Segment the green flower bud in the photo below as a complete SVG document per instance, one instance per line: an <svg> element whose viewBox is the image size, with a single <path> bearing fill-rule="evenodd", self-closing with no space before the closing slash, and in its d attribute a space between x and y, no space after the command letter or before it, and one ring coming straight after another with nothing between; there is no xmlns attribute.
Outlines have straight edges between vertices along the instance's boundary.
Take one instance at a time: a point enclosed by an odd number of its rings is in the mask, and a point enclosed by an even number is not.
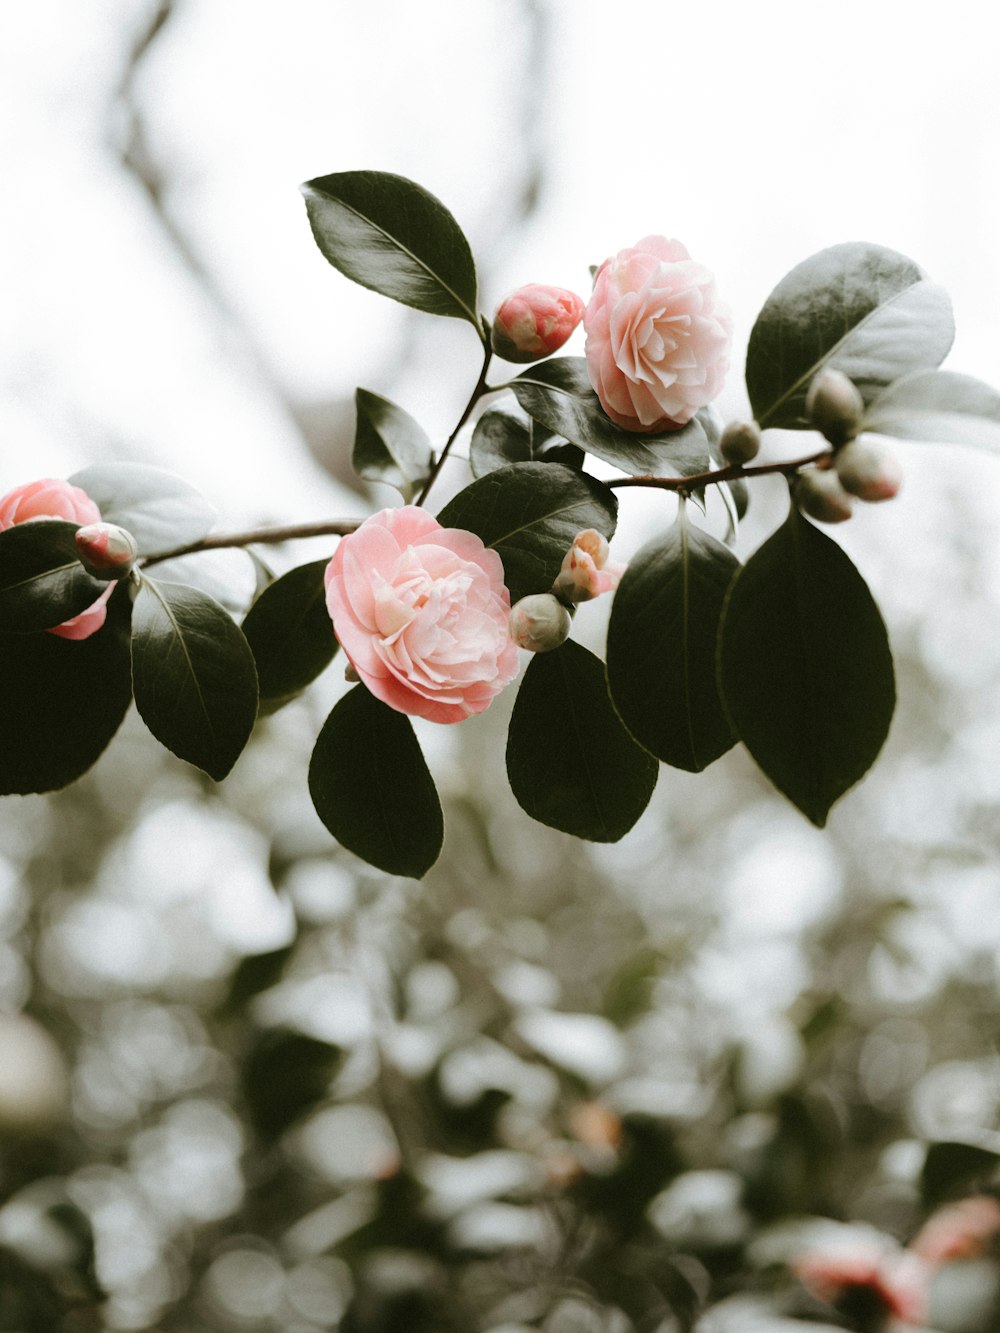
<svg viewBox="0 0 1000 1333"><path fill-rule="evenodd" d="M845 490L866 502L881 502L895 497L900 488L902 480L902 469L896 457L882 445L866 439L850 442L835 454L834 466L840 483Z"/></svg>
<svg viewBox="0 0 1000 1333"><path fill-rule="evenodd" d="M724 461L733 465L743 465L753 460L759 452L761 440L760 426L754 421L733 421L724 428L719 447Z"/></svg>
<svg viewBox="0 0 1000 1333"><path fill-rule="evenodd" d="M794 501L802 512L821 522L833 524L845 521L851 517L854 499L844 489L835 471L812 467L803 469L794 478L792 484L792 494Z"/></svg>
<svg viewBox="0 0 1000 1333"><path fill-rule="evenodd" d="M94 577L108 582L129 577L138 554L138 546L130 532L114 524L97 522L80 527L75 536L75 543L78 556L85 569Z"/></svg>
<svg viewBox="0 0 1000 1333"><path fill-rule="evenodd" d="M552 650L562 645L569 636L572 620L569 610L551 593L528 595L516 603L510 612L510 633L517 645L533 652L543 652Z"/></svg>
<svg viewBox="0 0 1000 1333"><path fill-rule="evenodd" d="M811 423L836 449L857 436L861 426L864 409L864 402L855 384L841 371L828 367L815 376L810 385L805 404L806 415Z"/></svg>

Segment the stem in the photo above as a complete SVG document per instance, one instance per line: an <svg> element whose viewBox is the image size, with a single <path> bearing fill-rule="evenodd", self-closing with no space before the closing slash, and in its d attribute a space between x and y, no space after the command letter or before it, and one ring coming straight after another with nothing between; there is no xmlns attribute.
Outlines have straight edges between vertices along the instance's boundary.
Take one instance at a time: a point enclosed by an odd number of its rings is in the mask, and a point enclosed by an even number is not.
<svg viewBox="0 0 1000 1333"><path fill-rule="evenodd" d="M811 455L794 460L748 467L740 464L734 464L715 470L683 477L654 477L649 475L623 478L604 482L610 488L620 488L630 486L645 486L686 493L701 486L739 478L779 473L790 475L802 467L828 457L831 451L825 448Z"/></svg>
<svg viewBox="0 0 1000 1333"><path fill-rule="evenodd" d="M262 528L234 534L212 534L195 542L152 554L143 558L141 564L145 567L174 558L211 549L243 547L253 544L275 543L301 538L330 535L343 536L353 532L361 525L363 519L345 519L269 528Z"/></svg>
<svg viewBox="0 0 1000 1333"><path fill-rule="evenodd" d="M469 417L475 405L484 394L493 391L486 384L487 375L493 352L487 336L484 340L484 360L479 377L470 397L456 425L441 451L422 489L414 502L415 506L422 506L439 474L453 444Z"/></svg>

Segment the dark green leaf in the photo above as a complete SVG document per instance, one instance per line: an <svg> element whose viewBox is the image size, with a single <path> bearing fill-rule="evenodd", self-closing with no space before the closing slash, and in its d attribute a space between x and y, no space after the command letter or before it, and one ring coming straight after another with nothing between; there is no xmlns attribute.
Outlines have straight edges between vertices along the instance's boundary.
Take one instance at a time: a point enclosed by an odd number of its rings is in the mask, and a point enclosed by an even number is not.
<svg viewBox="0 0 1000 1333"><path fill-rule="evenodd" d="M591 385L583 358L560 357L532 366L511 382L510 386L524 410L554 433L632 475L693 475L706 470L709 464L711 415L705 408L685 426L675 431L652 434L631 432L615 425L604 411Z"/></svg>
<svg viewBox="0 0 1000 1333"><path fill-rule="evenodd" d="M266 1139L275 1139L329 1094L332 1079L343 1055L338 1047L296 1031L279 1028L262 1031L245 1059L241 1072L242 1088L253 1127Z"/></svg>
<svg viewBox="0 0 1000 1333"><path fill-rule="evenodd" d="M863 429L910 440L968 445L1000 452L1000 391L973 377L948 371L929 370L919 372L896 381L880 393L865 413Z"/></svg>
<svg viewBox="0 0 1000 1333"><path fill-rule="evenodd" d="M793 509L783 526L754 554L732 584L723 615L720 650L720 691L736 731L767 776L813 822L822 828L833 803L868 771L887 736L895 701L892 661L884 623L863 579L841 548Z"/></svg>
<svg viewBox="0 0 1000 1333"><path fill-rule="evenodd" d="M64 787L82 775L106 748L128 710L131 698L128 640L130 604L127 588L120 587L110 597L107 620L101 630L84 640L72 641L46 633L1 637L0 647L0 795L46 792Z"/></svg>
<svg viewBox="0 0 1000 1333"><path fill-rule="evenodd" d="M473 258L467 240L450 212L431 194L405 177L374 171L335 173L305 182L303 187L309 219L318 247L330 263L359 284L424 312L467 319L483 337L477 310L477 281Z"/></svg>
<svg viewBox="0 0 1000 1333"><path fill-rule="evenodd" d="M133 609L132 642L132 667L134 694L138 711L152 734L174 753L219 780L225 777L246 745L256 718L258 694L253 655L243 634L219 604L202 591L183 585L144 578Z"/></svg>
<svg viewBox="0 0 1000 1333"><path fill-rule="evenodd" d="M926 279L917 265L903 255L874 244L855 242L833 246L805 260L784 277L766 300L750 335L745 378L756 419L762 427L806 428L804 401L813 377L827 365L840 370L855 382L867 402L880 387L909 372L938 365L950 349L954 333L950 301L944 289Z"/></svg>
<svg viewBox="0 0 1000 1333"><path fill-rule="evenodd" d="M935 1142L928 1145L921 1174L921 1194L925 1207L933 1208L948 1200L968 1194L975 1188L992 1182L1000 1164L1000 1149L967 1141L949 1140Z"/></svg>
<svg viewBox="0 0 1000 1333"><path fill-rule="evenodd" d="M76 553L75 536L80 524L53 519L31 521L0 531L0 631L11 633L32 633L59 625L90 607L105 592L107 584L91 577L82 566Z"/></svg>
<svg viewBox="0 0 1000 1333"><path fill-rule="evenodd" d="M350 690L332 710L317 739L309 767L309 787L314 805L325 826L343 846L378 868L392 874L422 878L438 858L443 840L443 817L434 785L409 719L373 697L362 685Z"/></svg>
<svg viewBox="0 0 1000 1333"><path fill-rule="evenodd" d="M293 569L269 585L254 602L243 622L242 629L255 659L261 701L280 701L294 696L309 685L329 664L338 648L325 600L324 574L329 561L319 560Z"/></svg>
<svg viewBox="0 0 1000 1333"><path fill-rule="evenodd" d="M503 562L506 582L513 603L528 594L548 591L559 572L563 558L579 531L593 527L610 539L615 529L617 504L613 491L591 477L560 464L522 463L494 471L476 481L452 499L437 517L443 526L465 529L478 535L488 547L496 549Z"/></svg>
<svg viewBox="0 0 1000 1333"><path fill-rule="evenodd" d="M232 973L226 997L219 1008L220 1017L235 1017L260 994L272 988L281 980L295 947L291 944L264 953L247 956L241 959Z"/></svg>
<svg viewBox="0 0 1000 1333"><path fill-rule="evenodd" d="M615 595L608 631L607 654L608 683L616 708L632 735L652 753L670 765L693 772L700 771L731 747L736 739L722 706L716 682L716 661L719 624L725 595L739 565L731 550L681 517L671 530L647 544L632 559Z"/></svg>
<svg viewBox="0 0 1000 1333"><path fill-rule="evenodd" d="M648 804L657 779L658 765L628 734L610 702L601 660L571 639L556 650L534 655L522 681L511 718L506 755L508 776L516 800L532 818L580 838L602 842L617 842L635 823Z"/></svg>
<svg viewBox="0 0 1000 1333"><path fill-rule="evenodd" d="M356 392L357 422L352 461L355 472L367 480L387 483L398 489L408 503L412 500L428 477L433 461L433 452L430 440L422 428L409 414L389 400L359 387Z"/></svg>
<svg viewBox="0 0 1000 1333"><path fill-rule="evenodd" d="M482 415L477 421L470 444L470 463L474 477L479 478L499 469L517 463L534 461L530 428L508 413L498 410L490 410Z"/></svg>
<svg viewBox="0 0 1000 1333"><path fill-rule="evenodd" d="M133 534L143 555L201 540L211 529L216 519L216 511L198 491L184 480L158 468L131 462L94 464L73 475L69 481L85 490L100 510L103 521L117 524Z"/></svg>

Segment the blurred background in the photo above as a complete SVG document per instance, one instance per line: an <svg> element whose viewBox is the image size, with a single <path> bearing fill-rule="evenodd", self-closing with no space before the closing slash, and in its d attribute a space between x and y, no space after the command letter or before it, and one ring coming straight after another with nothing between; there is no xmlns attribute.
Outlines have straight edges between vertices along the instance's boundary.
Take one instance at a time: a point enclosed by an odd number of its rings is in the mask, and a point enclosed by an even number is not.
<svg viewBox="0 0 1000 1333"><path fill-rule="evenodd" d="M824 1292L793 1277L794 1261L832 1236L867 1254L911 1241L935 1208L991 1183L1000 1152L998 779L1000 463L984 454L903 444L904 493L836 531L881 603L897 659L899 705L887 751L819 833L775 794L738 749L698 778L664 769L649 811L620 845L589 847L528 821L499 779L509 698L459 728L421 730L449 821L444 857L421 885L386 878L333 845L307 799L307 754L343 679L337 666L302 699L265 721L231 777L218 788L160 750L133 716L87 778L55 797L9 798L0 809L0 1329L416 1333L791 1333L803 1326L985 1333L1000 1327L992 1233L959 1237L919 1311L856 1277ZM577 0L238 3L234 0L41 0L6 15L0 65L4 184L0 199L0 490L106 459L137 459L181 473L218 505L222 528L363 514L394 500L349 476L356 385L398 401L440 442L458 416L480 367L470 329L403 309L347 282L317 254L296 186L307 177L365 167L409 175L443 199L477 254L483 310L528 280L588 291L588 266L653 231L678 237L717 274L738 330L724 416L747 411L739 370L755 311L788 268L827 244L862 238L904 251L951 291L959 327L949 367L999 381L1000 87L983 7L959 0L942 16L922 6L850 0L837 6ZM756 485L740 551L751 551L779 520L782 483ZM639 546L664 503L625 491L617 559ZM212 565L235 607L252 595L252 564L232 551ZM325 554L323 541L270 550L277 569ZM604 607L581 611L578 634L599 649ZM456 456L434 505L469 480Z"/></svg>

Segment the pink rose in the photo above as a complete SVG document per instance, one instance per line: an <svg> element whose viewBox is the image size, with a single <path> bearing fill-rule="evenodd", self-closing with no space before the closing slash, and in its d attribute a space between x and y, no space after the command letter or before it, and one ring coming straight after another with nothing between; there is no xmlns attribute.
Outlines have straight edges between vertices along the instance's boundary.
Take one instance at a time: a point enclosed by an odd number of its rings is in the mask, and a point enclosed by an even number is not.
<svg viewBox="0 0 1000 1333"><path fill-rule="evenodd" d="M561 570L553 586L553 593L575 603L587 601L602 594L615 591L626 569L626 565L609 561L609 544L598 530L588 529L577 534L569 551L563 559Z"/></svg>
<svg viewBox="0 0 1000 1333"><path fill-rule="evenodd" d="M51 519L65 520L83 525L99 522L101 517L98 507L83 490L63 480L47 478L15 487L0 499L0 531L27 521ZM86 639L102 627L106 618L106 604L115 584L110 584L91 607L47 632L75 641Z"/></svg>
<svg viewBox="0 0 1000 1333"><path fill-rule="evenodd" d="M326 570L327 605L337 638L362 682L377 698L402 712L449 724L483 711L518 672L518 650L508 631L510 600L499 555L468 531L444 528L420 507L410 506L382 511L367 519L354 533L342 539Z"/></svg>
<svg viewBox="0 0 1000 1333"><path fill-rule="evenodd" d="M585 351L590 380L608 417L624 428L645 433L680 428L720 393L728 366L732 324L728 311L717 299L714 277L709 270L691 259L682 243L659 236L649 236L601 264L583 320L587 335Z"/></svg>
<svg viewBox="0 0 1000 1333"><path fill-rule="evenodd" d="M564 344L579 324L584 312L584 304L580 297L566 289L536 284L526 284L502 301L495 314L492 330L492 349L505 360L519 363L535 361L553 353Z"/></svg>

